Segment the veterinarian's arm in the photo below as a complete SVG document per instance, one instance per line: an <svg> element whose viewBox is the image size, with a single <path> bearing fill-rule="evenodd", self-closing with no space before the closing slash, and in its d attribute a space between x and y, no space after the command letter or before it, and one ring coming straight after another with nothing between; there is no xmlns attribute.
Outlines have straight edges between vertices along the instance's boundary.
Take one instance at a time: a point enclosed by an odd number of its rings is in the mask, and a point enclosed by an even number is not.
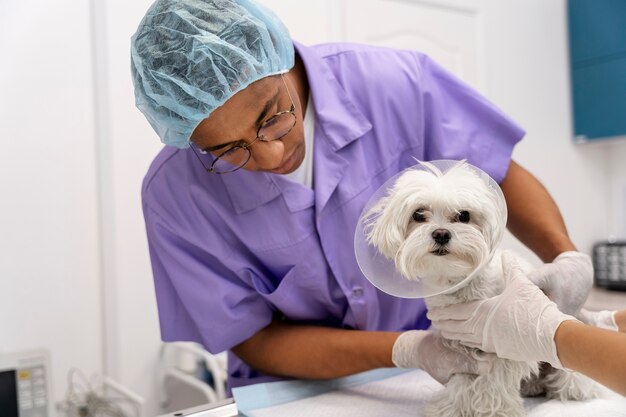
<svg viewBox="0 0 626 417"><path fill-rule="evenodd" d="M509 215L507 225L511 232L540 257L546 264L537 270L529 278L538 286L556 303L560 310L568 314L577 315L588 296L593 283L593 267L589 256L577 251L570 239L558 208L548 192L537 179L512 160L509 169L501 187L506 198Z"/></svg>
<svg viewBox="0 0 626 417"><path fill-rule="evenodd" d="M625 355L626 349L626 334L597 328L573 321L564 321L557 330L554 338L561 363L568 368L582 373L623 395L626 395L626 359Z"/></svg>
<svg viewBox="0 0 626 417"><path fill-rule="evenodd" d="M519 240L533 251L545 262L552 262L557 256L563 252L576 250L568 235L563 219L556 204L544 186L531 174L512 160L506 176L500 185L506 199L509 213L507 227Z"/></svg>
<svg viewBox="0 0 626 417"><path fill-rule="evenodd" d="M478 364L476 360L444 346L440 337L428 331L417 330L402 332L376 332L311 326L274 321L249 339L232 349L235 354L255 369L267 374L305 379L327 379L340 377L377 368L388 367L418 368L424 370L440 383L446 383L454 373L476 373L489 367L488 358Z"/></svg>
<svg viewBox="0 0 626 417"><path fill-rule="evenodd" d="M392 360L392 348L400 333L390 332L373 332L284 323L280 321L275 321L247 340L232 349L235 354L256 370L267 374L305 379L327 379L340 377L381 367L394 367Z"/></svg>

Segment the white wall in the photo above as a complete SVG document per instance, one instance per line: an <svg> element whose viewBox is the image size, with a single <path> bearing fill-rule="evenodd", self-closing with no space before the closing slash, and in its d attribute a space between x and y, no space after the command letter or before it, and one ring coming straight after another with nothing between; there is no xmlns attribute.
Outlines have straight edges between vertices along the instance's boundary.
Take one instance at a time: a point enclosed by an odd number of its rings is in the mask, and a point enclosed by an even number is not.
<svg viewBox="0 0 626 417"><path fill-rule="evenodd" d="M129 58L130 37L151 1L93 0L63 0L52 5L40 0L13 1L0 3L0 54L11 62L0 67L0 139L3 145L0 167L1 214L0 219L0 347L0 351L46 346L52 350L58 396L65 391L64 374L72 364L87 371L102 370L148 399L147 415L158 415L155 371L157 350L160 343L154 294L140 202L140 183L152 158L160 148L159 140L134 105ZM572 236L582 250L588 251L593 242L615 232L626 236L623 212L626 208L626 142L614 142L580 146L572 144L565 31L564 1L472 0L479 9L487 7L493 15L479 13L477 22L489 21L490 31L477 30L477 56L467 58L478 70L463 75L527 129L528 134L513 156L544 182L561 207ZM434 5L439 1L367 1L375 5L364 10L360 0L325 0L293 1L262 0L284 20L294 38L308 44L338 40L362 40L348 23L367 19L367 26L378 25L384 3ZM460 0L440 0L446 4L465 4ZM510 237L505 245L519 247ZM394 24L392 14L384 24Z"/></svg>
<svg viewBox="0 0 626 417"><path fill-rule="evenodd" d="M626 240L626 138L620 138L607 145L607 150L610 156L609 173L609 198L606 202L606 207L611 226L609 232L615 239Z"/></svg>
<svg viewBox="0 0 626 417"><path fill-rule="evenodd" d="M573 144L572 137L565 7L565 0L545 2L540 0L524 1L508 0L494 3L500 18L494 21L499 26L493 30L499 35L491 40L492 49L484 53L497 57L487 69L487 95L525 128L528 135L514 151L514 158L542 181L559 205L572 239L581 251L589 252L594 241L605 238L613 226L604 214L592 219L590 214L606 210L609 190L607 184L609 180L607 143L591 146L581 146ZM521 246L514 244L510 236L506 244L522 251ZM603 202L600 209L597 202Z"/></svg>
<svg viewBox="0 0 626 417"><path fill-rule="evenodd" d="M146 416L159 414L156 395L155 359L160 340L154 291L152 281L140 201L141 181L152 159L161 147L158 139L139 111L134 106L134 98L130 73L130 38L151 1L124 2L115 0L105 2L95 0L91 2L94 12L96 41L99 58L97 84L100 102L98 139L101 163L102 219L103 261L106 267L103 272L105 313L105 373L147 399Z"/></svg>
<svg viewBox="0 0 626 417"><path fill-rule="evenodd" d="M66 390L66 372L74 365L89 373L102 370L103 343L99 272L98 207L94 129L94 98L91 53L90 17L88 3L81 0L61 0L54 2L31 0L2 2L0 6L0 140L2 147L0 163L0 353L45 347L51 352L54 388L58 399Z"/></svg>

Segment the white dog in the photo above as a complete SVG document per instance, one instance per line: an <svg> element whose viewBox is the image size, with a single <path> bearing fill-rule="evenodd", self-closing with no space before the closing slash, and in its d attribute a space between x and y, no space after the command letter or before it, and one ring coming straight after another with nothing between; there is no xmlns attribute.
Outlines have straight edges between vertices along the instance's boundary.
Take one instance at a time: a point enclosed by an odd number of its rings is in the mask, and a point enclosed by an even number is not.
<svg viewBox="0 0 626 417"><path fill-rule="evenodd" d="M499 198L464 160L443 173L432 164L421 162L429 170L409 170L399 177L386 195L365 214L367 239L386 257L394 262L397 270L407 279L418 278L430 288L450 289L472 274L471 278L450 293L428 297L424 300L429 308L488 298L501 293L505 285L501 262L501 252L493 250L498 243L505 226L500 210L504 207ZM545 393L549 398L581 400L597 396L596 384L580 374L553 369L539 373L539 364L520 362L496 358L488 375L475 376L466 374L456 374L424 409L426 417L481 417L491 416L514 417L526 415L520 392L521 381L532 381L528 386L532 394ZM465 352L478 360L487 360L487 354L477 349L467 347L456 341L446 340L447 347ZM527 273L532 269L528 263L517 258Z"/></svg>

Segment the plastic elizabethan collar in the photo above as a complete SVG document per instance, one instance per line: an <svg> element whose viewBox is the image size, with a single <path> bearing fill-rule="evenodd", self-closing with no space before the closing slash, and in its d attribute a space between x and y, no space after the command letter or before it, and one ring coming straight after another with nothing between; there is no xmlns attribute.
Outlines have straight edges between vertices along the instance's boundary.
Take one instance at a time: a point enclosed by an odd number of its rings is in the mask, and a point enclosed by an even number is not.
<svg viewBox="0 0 626 417"><path fill-rule="evenodd" d="M404 298L422 298L452 292L461 287L475 276L482 267L490 261L496 249L504 234L505 227L500 227L493 239L492 250L488 257L464 279L449 288L434 288L427 285L418 277L410 280L401 275L397 270L393 261L384 255L373 245L368 243L366 232L367 224L381 214L365 216L378 201L387 196L400 176L409 170L432 171L420 161L416 165L405 169L386 181L370 198L362 211L355 231L354 242L355 255L360 269L367 279L376 287L382 291L391 295ZM466 162L467 167L471 169L485 184L493 193L498 206L498 213L502 225L506 225L507 217L507 210L504 196L498 184L486 173ZM458 165L460 161L450 160L436 160L427 162L445 174L451 168Z"/></svg>

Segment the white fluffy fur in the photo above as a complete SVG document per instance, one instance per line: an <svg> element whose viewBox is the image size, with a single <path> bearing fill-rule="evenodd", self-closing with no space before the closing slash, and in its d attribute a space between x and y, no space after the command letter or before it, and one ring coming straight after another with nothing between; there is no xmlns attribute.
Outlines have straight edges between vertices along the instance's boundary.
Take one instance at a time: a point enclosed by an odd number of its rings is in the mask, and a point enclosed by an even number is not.
<svg viewBox="0 0 626 417"><path fill-rule="evenodd" d="M480 268L474 277L452 293L425 298L428 308L487 298L501 293L505 286L499 250L489 259L504 225L499 214L497 197L465 162L461 162L444 173L427 163L428 171L408 171L399 177L387 195L366 214L366 230L369 243L375 245L382 254L394 261L397 269L407 279L419 278L430 287L446 289L460 282L476 269ZM513 361L497 358L488 375L476 376L465 374L456 374L426 407L423 414L428 417L485 417L489 416L516 417L526 415L520 393L520 383L533 379L534 393L544 392L551 398L580 400L596 396L598 391L592 381L579 374L553 369L546 375L539 376L539 364ZM447 346L467 353L479 360L485 360L486 354L480 350L464 346L458 342L447 340ZM436 229L448 229L451 239L444 245L437 244L432 235ZM458 214L463 211L470 212L470 221L466 223L459 221ZM419 208L424 215L419 222L413 219L413 213ZM520 258L519 262L528 273L533 268Z"/></svg>

